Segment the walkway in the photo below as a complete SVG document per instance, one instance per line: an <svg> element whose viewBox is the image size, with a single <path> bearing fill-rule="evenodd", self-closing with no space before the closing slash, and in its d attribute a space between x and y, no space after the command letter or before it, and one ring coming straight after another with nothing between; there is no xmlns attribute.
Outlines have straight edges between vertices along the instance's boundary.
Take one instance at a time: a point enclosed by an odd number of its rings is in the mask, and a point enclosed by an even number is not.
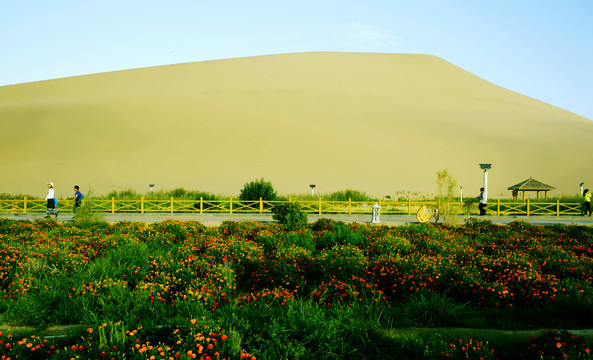
<svg viewBox="0 0 593 360"><path fill-rule="evenodd" d="M239 221L252 221L264 223L273 223L272 214L224 214L218 213L214 214L184 213L114 213L116 214L106 213L101 215L103 220L112 223L123 221L138 221L146 223L152 223L170 219L185 221L190 220L198 221L207 226L219 226L224 220ZM581 216L485 216L477 218L491 221L496 224L505 224L519 220L535 224L546 225L554 224L573 225L593 225L593 218ZM321 218L327 218L348 223L370 223L371 215L367 214L346 215L340 214L325 214L321 215L309 214L308 218L309 222L314 222ZM381 225L395 226L410 223L418 223L415 215L381 215ZM0 218L5 218L17 220L28 220L32 221L45 218L45 213L0 213ZM73 222L73 213L64 213L57 218L59 222ZM459 216L458 221L461 225L465 218L464 216Z"/></svg>

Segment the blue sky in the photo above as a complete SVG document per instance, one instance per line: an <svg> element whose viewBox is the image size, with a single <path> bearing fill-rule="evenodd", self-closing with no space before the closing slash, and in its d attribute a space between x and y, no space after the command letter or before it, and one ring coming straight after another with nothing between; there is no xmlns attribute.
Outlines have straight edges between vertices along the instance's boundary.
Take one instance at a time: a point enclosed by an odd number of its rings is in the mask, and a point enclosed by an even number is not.
<svg viewBox="0 0 593 360"><path fill-rule="evenodd" d="M52 1L31 0L27 1L5 1L0 8L0 86L56 78L151 66L239 57L297 52L326 51L398 53L416 53L436 55L495 84L593 119L593 0L503 0L493 1L471 0L376 0L354 1L349 0L249 1L154 1L150 0Z"/></svg>

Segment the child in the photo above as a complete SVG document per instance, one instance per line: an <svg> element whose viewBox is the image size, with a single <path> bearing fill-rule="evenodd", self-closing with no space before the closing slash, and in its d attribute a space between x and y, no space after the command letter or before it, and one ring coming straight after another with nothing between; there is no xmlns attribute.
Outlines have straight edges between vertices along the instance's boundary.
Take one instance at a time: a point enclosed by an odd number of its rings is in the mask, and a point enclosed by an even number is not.
<svg viewBox="0 0 593 360"><path fill-rule="evenodd" d="M83 195L79 190L79 186L75 184L74 189L75 192L74 197L74 203L73 212L76 213L80 208L82 203Z"/></svg>

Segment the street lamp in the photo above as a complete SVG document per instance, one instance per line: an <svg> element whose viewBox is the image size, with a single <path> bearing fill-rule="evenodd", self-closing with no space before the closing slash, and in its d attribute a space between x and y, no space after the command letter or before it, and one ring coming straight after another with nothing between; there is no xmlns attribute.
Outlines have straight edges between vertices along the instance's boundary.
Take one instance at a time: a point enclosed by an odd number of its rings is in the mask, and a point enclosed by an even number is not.
<svg viewBox="0 0 593 360"><path fill-rule="evenodd" d="M484 186L484 201L487 201L488 188L487 187L488 183L487 182L487 170L491 169L492 168L492 164L488 164L484 163L483 164L479 164L479 167L484 170L484 175L483 180Z"/></svg>
<svg viewBox="0 0 593 360"><path fill-rule="evenodd" d="M152 194L153 191L153 187L154 189L155 184L149 184L149 187Z"/></svg>
<svg viewBox="0 0 593 360"><path fill-rule="evenodd" d="M580 185L580 195L583 196L583 188L584 182L582 182L578 185Z"/></svg>
<svg viewBox="0 0 593 360"><path fill-rule="evenodd" d="M314 184L310 184L312 185L309 185L311 189L311 193L313 197L314 195L314 188L317 186Z"/></svg>

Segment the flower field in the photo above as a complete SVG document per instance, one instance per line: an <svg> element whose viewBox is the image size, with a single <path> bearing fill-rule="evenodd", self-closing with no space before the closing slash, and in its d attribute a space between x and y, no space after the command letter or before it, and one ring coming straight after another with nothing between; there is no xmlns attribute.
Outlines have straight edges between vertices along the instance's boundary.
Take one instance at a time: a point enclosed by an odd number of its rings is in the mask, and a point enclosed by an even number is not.
<svg viewBox="0 0 593 360"><path fill-rule="evenodd" d="M593 228L582 226L538 226L519 221L503 226L473 219L458 227L413 224L395 227L349 224L323 219L298 230L285 230L281 225L228 221L217 227L206 227L198 222L170 220L152 224L122 222L111 225L103 222L63 224L52 221L29 222L0 219L0 325L33 327L40 330L0 330L0 359L376 359L395 358L476 359L591 359L589 341L562 329L593 328ZM549 329L524 339L495 336L459 338L452 335L393 337L390 330L407 327L452 327L518 329ZM62 337L43 337L41 330L52 325L77 325Z"/></svg>

